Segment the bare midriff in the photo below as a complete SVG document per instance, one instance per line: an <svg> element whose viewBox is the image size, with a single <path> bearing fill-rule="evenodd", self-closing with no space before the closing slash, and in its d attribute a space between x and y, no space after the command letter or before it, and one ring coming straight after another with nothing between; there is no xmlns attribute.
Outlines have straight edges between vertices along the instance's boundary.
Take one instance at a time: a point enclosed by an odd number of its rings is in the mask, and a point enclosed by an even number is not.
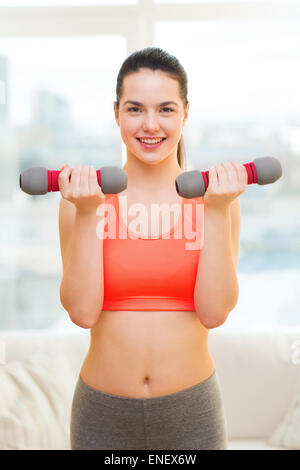
<svg viewBox="0 0 300 470"><path fill-rule="evenodd" d="M208 336L209 330L202 325L195 311L107 311L103 310L100 314L97 323L90 329L91 337L90 346L80 372L82 380L88 385L98 390L111 394L125 397L140 398L148 398L162 396L174 393L199 383L211 376L214 371L214 362L208 348Z"/></svg>

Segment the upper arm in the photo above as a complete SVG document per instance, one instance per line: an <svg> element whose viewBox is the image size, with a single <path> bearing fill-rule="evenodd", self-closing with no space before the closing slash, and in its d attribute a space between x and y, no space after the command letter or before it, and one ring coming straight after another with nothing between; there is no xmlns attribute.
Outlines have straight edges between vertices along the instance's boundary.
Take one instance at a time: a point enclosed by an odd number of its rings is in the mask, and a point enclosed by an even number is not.
<svg viewBox="0 0 300 470"><path fill-rule="evenodd" d="M63 198L62 197L60 201L59 212L59 230L60 244L61 254L63 266L63 273L65 272L69 249L70 245L70 241L76 213L76 208L73 203L70 202Z"/></svg>
<svg viewBox="0 0 300 470"><path fill-rule="evenodd" d="M238 264L239 253L240 239L240 223L241 219L240 202L239 198L235 198L230 207L231 221L231 232L232 246L232 250L235 267L237 268Z"/></svg>

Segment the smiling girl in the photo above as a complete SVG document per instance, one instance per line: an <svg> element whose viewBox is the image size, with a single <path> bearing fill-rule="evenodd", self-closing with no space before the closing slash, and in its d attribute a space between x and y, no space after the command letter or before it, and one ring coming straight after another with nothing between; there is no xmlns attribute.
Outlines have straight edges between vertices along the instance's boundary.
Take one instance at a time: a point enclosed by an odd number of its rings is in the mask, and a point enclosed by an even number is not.
<svg viewBox="0 0 300 470"><path fill-rule="evenodd" d="M240 209L237 197L247 188L247 176L242 165L227 162L211 168L209 186L204 198L184 199L176 193L175 180L184 170L182 131L188 117L187 76L182 66L175 57L158 48L150 47L133 53L124 61L118 75L114 108L115 118L127 150L127 159L123 168L128 174L128 187L120 194L104 195L96 181L95 168L77 165L73 170L66 165L60 175L61 204L60 209L60 235L64 272L61 287L61 300L72 321L83 328L90 328L91 336L90 348L82 366L73 398L71 424L71 449L227 449L227 429L220 385L213 359L208 348L208 331L222 324L237 302L238 286L236 271L238 257ZM152 204L176 204L180 207L179 215L165 231L160 228L158 236L152 236L146 224L140 232L134 231L132 207L141 203L149 221ZM96 209L100 207L107 209L109 205L115 210L117 226L121 226L128 236L123 239L96 235L97 218ZM186 215L190 218L195 231L204 237L204 245L199 249L187 250L185 235L175 237ZM195 216L197 207L205 208L205 221ZM121 197L126 198L128 210L122 210ZM186 204L192 205L190 215L184 209Z"/></svg>

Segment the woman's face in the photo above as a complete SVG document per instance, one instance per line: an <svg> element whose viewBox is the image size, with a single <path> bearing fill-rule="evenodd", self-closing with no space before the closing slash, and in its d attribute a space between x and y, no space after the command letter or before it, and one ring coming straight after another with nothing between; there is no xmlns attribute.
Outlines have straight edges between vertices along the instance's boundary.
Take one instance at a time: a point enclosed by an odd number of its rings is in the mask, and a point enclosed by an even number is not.
<svg viewBox="0 0 300 470"><path fill-rule="evenodd" d="M171 156L177 159L177 145L180 139L183 127L186 121L189 107L189 102L185 111L179 92L179 82L175 79L171 78L159 70L153 71L142 67L139 71L126 76L123 83L123 93L120 102L119 115L114 102L114 108L116 121L120 128L122 139L127 148L127 155L131 154L140 160L150 164L156 164ZM143 146L137 138L143 138L147 137L152 138L162 137L166 139L156 148L147 148ZM160 103L173 101L173 103L163 104ZM126 101L133 101L137 103L128 102Z"/></svg>

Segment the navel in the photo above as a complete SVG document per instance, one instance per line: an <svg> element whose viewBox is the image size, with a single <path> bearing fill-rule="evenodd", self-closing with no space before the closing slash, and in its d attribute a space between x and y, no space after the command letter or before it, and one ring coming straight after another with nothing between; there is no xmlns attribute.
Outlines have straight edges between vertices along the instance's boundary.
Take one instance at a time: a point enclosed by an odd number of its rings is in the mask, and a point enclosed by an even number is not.
<svg viewBox="0 0 300 470"><path fill-rule="evenodd" d="M149 384L149 380L150 380L148 376L147 375L144 379L144 384L147 385Z"/></svg>

